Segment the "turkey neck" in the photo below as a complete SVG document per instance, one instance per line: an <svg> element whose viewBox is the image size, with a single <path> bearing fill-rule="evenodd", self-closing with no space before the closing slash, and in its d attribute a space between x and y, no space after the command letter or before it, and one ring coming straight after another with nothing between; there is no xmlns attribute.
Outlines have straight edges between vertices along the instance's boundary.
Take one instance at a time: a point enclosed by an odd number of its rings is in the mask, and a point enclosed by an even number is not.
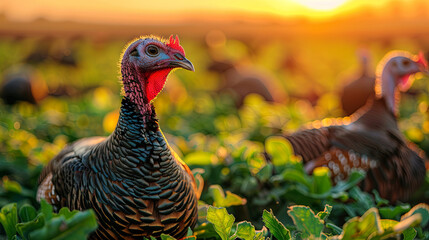
<svg viewBox="0 0 429 240"><path fill-rule="evenodd" d="M140 114L144 117L152 114L153 107L148 101L145 88L143 84L147 84L147 79L151 72L146 72L139 75L134 68L125 65L121 70L122 76L123 87L125 92L125 96L133 103L134 103L139 110Z"/></svg>
<svg viewBox="0 0 429 240"><path fill-rule="evenodd" d="M131 179L149 175L150 172L159 171L160 166L172 161L170 149L162 133L159 128L153 107L151 106L152 111L146 112L144 116L140 113L140 108L127 97L123 97L119 119L116 127L113 133L103 142L99 145L95 151L106 152L108 156L93 160L99 163L93 165L98 168L97 171L107 171L103 168L108 168L114 173L118 174L122 177L131 178Z"/></svg>
<svg viewBox="0 0 429 240"><path fill-rule="evenodd" d="M386 101L384 97L380 97L382 98L377 98L373 100L373 101L366 112L356 120L356 123L362 124L371 129L378 130L386 129L391 130L398 130L396 119L395 115L390 111L388 110Z"/></svg>

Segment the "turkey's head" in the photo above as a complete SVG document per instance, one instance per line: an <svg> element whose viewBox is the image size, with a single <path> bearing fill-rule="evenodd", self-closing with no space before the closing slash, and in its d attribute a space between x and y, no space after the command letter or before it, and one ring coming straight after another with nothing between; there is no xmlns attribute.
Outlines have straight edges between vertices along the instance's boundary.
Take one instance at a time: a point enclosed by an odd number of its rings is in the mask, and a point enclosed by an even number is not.
<svg viewBox="0 0 429 240"><path fill-rule="evenodd" d="M169 41L164 41L154 37L140 38L130 43L123 53L121 64L121 71L125 94L128 97L135 103L141 106L150 103L159 93L163 88L169 73L175 68L183 68L189 70L194 71L194 67L190 61L186 59L184 49L180 46L178 37L174 38L171 35Z"/></svg>
<svg viewBox="0 0 429 240"><path fill-rule="evenodd" d="M427 62L422 54L416 56L404 51L391 51L381 61L377 67L375 91L378 98L384 98L389 109L393 114L397 115L397 104L399 100L399 91L407 91L411 86L414 79L413 75L419 72L427 72L428 65Z"/></svg>

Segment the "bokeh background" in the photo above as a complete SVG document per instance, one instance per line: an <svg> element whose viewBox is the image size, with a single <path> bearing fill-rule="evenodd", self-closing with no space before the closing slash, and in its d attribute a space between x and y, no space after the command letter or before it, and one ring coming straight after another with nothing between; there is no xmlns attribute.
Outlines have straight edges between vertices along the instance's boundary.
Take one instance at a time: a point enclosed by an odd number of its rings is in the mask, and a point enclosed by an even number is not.
<svg viewBox="0 0 429 240"><path fill-rule="evenodd" d="M265 164L261 158L253 155L253 147L259 150L267 136L291 132L327 117L341 117L348 114L342 109L341 94L345 85L364 76L372 79L377 62L389 51L399 49L429 55L429 2L425 0L270 0L144 1L138 0L104 1L2 0L0 4L0 84L3 98L0 102L0 172L2 187L0 193L0 206L12 201L34 201L37 178L41 168L69 142L83 137L109 134L115 128L121 98L120 91L119 58L125 44L138 36L151 34L167 38L172 34L178 34L187 57L195 66L196 72L178 70L170 75L164 90L154 102L161 126L169 142L190 166L207 166L205 178L209 183L221 184L226 189L248 195L248 202L263 208L279 199L265 199L257 190L266 187L255 175ZM399 126L406 136L429 154L428 78L418 74L412 88L401 98ZM239 175L243 170L241 164L233 165L238 158L251 167L249 174ZM428 196L424 188L416 201L425 201ZM248 211L243 217L253 217ZM255 196L255 201L249 200L249 196Z"/></svg>

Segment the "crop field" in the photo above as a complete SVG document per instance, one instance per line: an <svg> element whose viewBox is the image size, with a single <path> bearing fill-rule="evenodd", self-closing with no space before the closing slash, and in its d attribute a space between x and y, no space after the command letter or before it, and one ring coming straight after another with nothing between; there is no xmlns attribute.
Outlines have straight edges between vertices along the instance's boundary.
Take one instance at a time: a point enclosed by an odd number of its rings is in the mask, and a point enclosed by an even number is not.
<svg viewBox="0 0 429 240"><path fill-rule="evenodd" d="M398 49L416 53L428 50L429 42L414 40L410 38L395 38L388 41L321 38L281 38L268 41L228 38L218 32L212 32L203 38L181 37L180 41L196 72L178 69L170 74L163 90L153 102L160 126L169 144L189 167L204 188L199 202L199 214L196 228L189 232L188 239L373 239L381 239L397 236L404 239L429 239L429 230L425 227L429 219L429 208L419 203L429 203L429 177L407 202L390 203L374 191L367 194L358 185L366 173L355 171L348 180L333 185L328 168L319 168L311 176L305 172L300 158L294 155L290 145L281 135L292 133L300 129L334 122L336 118L345 116L341 108L340 95L343 86L360 72L359 52L368 52L370 73L374 74L376 65L387 52ZM83 239L98 226L92 211L77 212L64 209L56 214L46 202L35 201L39 174L44 166L67 144L81 138L93 136L108 136L116 126L122 96L119 66L120 55L129 39L61 38L26 37L18 38L3 36L0 40L0 82L10 73L24 73L35 79L40 97L36 103L20 102L10 105L0 99L0 183L0 239ZM429 77L418 73L410 90L401 95L398 125L404 136L429 154ZM224 73L215 69L223 63L233 64L239 74L259 79L272 94L273 100L268 101L258 94L248 94L243 98L222 87L228 79ZM173 239L163 234L162 239Z"/></svg>

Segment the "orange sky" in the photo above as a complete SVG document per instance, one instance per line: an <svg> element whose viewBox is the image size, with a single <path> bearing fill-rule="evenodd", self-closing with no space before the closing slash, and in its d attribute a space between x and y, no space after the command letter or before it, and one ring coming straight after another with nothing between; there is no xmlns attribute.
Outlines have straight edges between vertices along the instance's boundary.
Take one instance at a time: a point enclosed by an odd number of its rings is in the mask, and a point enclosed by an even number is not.
<svg viewBox="0 0 429 240"><path fill-rule="evenodd" d="M264 14L268 15L287 16L326 17L338 14L352 12L353 10L367 5L372 6L381 6L387 2L395 1L404 2L419 1L417 0L341 0L346 2L338 8L328 11L322 11L312 10L299 4L299 1L321 2L342 1L340 0L198 0L164 0L156 1L152 0L148 1L144 0L115 0L113 1L103 0L4 0L0 2L0 12L3 11L7 18L11 20L25 21L32 20L42 17L52 20L68 20L88 22L119 23L134 23L138 24L147 22L154 23L159 22L170 23L179 17L196 16L202 17L201 13L229 13L234 12Z"/></svg>

